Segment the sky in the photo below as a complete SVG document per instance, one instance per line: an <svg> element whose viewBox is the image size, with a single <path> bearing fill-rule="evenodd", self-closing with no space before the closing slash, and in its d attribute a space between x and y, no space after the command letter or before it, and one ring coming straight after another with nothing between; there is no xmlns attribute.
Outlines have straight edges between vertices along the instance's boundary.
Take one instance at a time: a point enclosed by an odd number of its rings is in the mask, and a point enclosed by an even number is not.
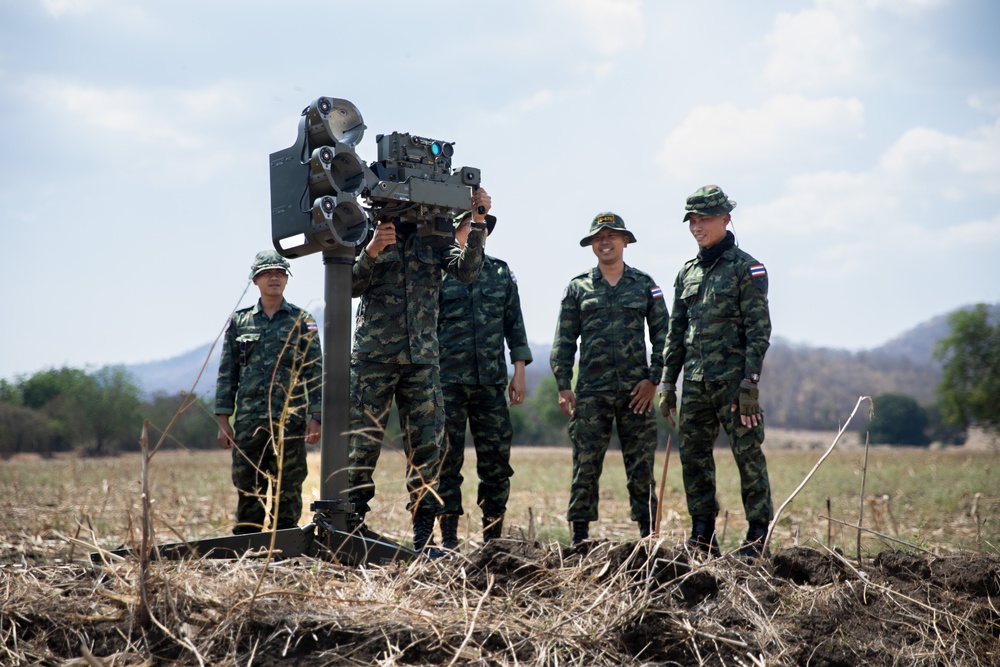
<svg viewBox="0 0 1000 667"><path fill-rule="evenodd" d="M993 0L719 0L710 3L628 0L505 0L501 2L182 0L155 3L120 0L0 0L0 221L7 303L0 327L0 379L65 366L88 368L168 359L215 340L237 304L250 305L257 295L246 279L255 252L271 247L268 156L295 143L300 111L321 95L350 100L358 107L368 128L356 151L367 162L376 160L375 134L399 131L455 142L454 165L479 167L499 221L486 252L507 261L518 279L528 338L546 344L553 335L561 296L569 280L597 263L590 249L578 245L597 212L619 213L638 240L625 250L625 262L652 275L670 297L677 270L698 251L683 219L685 197L704 184L719 184L738 204L732 218L739 245L767 266L773 335L798 344L857 350L879 346L927 319L975 302L1000 302L1000 4ZM316 254L294 259L286 298L307 309L323 307L324 267Z"/></svg>

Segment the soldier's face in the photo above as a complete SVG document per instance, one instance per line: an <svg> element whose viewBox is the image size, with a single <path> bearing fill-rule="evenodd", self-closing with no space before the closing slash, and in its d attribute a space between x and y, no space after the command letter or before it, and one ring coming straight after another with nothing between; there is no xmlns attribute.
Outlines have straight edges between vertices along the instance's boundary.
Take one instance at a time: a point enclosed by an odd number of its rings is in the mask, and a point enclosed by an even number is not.
<svg viewBox="0 0 1000 667"><path fill-rule="evenodd" d="M594 253L601 262L614 262L622 259L623 249L627 246L628 240L625 234L617 231L613 231L605 229L594 236L591 240L591 245Z"/></svg>
<svg viewBox="0 0 1000 667"><path fill-rule="evenodd" d="M262 296L282 296L289 277L284 270L278 269L272 269L261 272L253 279L254 284L258 287Z"/></svg>
<svg viewBox="0 0 1000 667"><path fill-rule="evenodd" d="M689 229L700 248L710 248L724 239L726 234L726 226L731 218L729 214L711 216L696 214L691 214L689 220Z"/></svg>

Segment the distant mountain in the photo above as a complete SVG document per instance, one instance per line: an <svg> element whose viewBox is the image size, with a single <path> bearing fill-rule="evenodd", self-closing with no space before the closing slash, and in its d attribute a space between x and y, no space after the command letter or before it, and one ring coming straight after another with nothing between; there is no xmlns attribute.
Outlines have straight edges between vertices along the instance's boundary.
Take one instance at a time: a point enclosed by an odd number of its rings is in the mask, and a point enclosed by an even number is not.
<svg viewBox="0 0 1000 667"><path fill-rule="evenodd" d="M761 396L767 407L770 425L798 429L837 429L862 395L874 397L886 393L906 394L925 404L934 401L934 389L940 380L941 368L932 355L934 344L949 333L948 315L940 315L920 324L876 348L855 352L844 350L806 346L775 338L767 355L761 381ZM127 367L139 380L147 394L158 392L173 393L190 390L200 370L206 366L195 391L210 398L214 395L220 350L218 346L209 355L210 343L176 357ZM533 393L542 379L550 376L549 359L552 344L531 342L534 361L525 368L528 391ZM1000 320L1000 303L989 307L995 320ZM322 308L315 314L322 330Z"/></svg>
<svg viewBox="0 0 1000 667"><path fill-rule="evenodd" d="M871 350L872 353L899 356L918 363L930 362L936 363L933 358L934 347L937 342L948 335L950 331L948 320L951 313L935 317L914 327L908 331L880 346ZM1000 320L1000 303L987 307L994 322ZM974 306L970 305L956 310L971 310Z"/></svg>

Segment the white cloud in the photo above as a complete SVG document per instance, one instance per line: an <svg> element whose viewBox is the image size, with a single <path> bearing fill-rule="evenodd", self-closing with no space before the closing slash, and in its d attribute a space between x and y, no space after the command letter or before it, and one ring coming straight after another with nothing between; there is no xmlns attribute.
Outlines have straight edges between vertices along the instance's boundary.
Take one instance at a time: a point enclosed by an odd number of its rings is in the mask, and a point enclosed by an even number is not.
<svg viewBox="0 0 1000 667"><path fill-rule="evenodd" d="M591 48L603 55L611 55L631 46L637 46L643 42L645 34L641 0L561 0L562 7L568 13L583 27L587 41Z"/></svg>
<svg viewBox="0 0 1000 667"><path fill-rule="evenodd" d="M694 107L688 116L665 140L656 161L672 176L685 178L702 169L717 164L721 159L730 164L744 162L758 164L773 160L787 160L789 155L803 155L802 147L807 145L809 157L817 157L842 144L844 139L859 135L864 122L864 106L856 99L831 98L808 99L800 95L777 95L758 108L741 109L732 104Z"/></svg>
<svg viewBox="0 0 1000 667"><path fill-rule="evenodd" d="M1000 194L1000 118L992 124L979 128L967 137L954 136L933 128L919 127L909 129L888 149L879 162L879 171L899 188L925 197L928 189L933 188L936 194L952 201L964 201L976 196Z"/></svg>
<svg viewBox="0 0 1000 667"><path fill-rule="evenodd" d="M811 9L794 14L783 13L777 14L772 31L764 37L764 43L771 48L771 54L763 72L764 79L774 85L793 85L797 89L815 89L838 83L854 81L863 73L864 49L861 38L852 28L849 21L831 10Z"/></svg>

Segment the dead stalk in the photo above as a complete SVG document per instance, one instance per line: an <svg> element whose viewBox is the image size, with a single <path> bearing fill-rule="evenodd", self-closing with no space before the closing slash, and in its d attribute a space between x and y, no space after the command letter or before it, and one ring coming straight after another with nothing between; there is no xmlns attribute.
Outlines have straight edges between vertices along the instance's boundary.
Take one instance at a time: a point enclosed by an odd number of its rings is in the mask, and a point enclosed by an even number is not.
<svg viewBox="0 0 1000 667"><path fill-rule="evenodd" d="M839 432L830 446L799 485L776 511L768 529L767 535L765 538L762 550L766 552L772 536L775 527L782 512L786 507L802 489L824 461L831 454L838 443L864 400L871 402L871 398L867 396L860 396L856 405L848 419Z"/></svg>

